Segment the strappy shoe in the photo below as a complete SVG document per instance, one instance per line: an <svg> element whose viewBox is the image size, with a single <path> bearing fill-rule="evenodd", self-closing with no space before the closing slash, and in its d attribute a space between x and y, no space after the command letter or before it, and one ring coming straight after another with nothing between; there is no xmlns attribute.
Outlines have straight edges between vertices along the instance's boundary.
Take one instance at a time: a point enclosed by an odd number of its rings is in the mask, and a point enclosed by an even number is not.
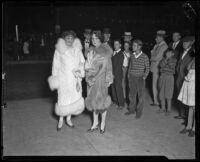
<svg viewBox="0 0 200 162"><path fill-rule="evenodd" d="M98 130L99 128L98 124L96 127L88 129L87 132L90 133Z"/></svg>
<svg viewBox="0 0 200 162"><path fill-rule="evenodd" d="M187 134L185 133L192 131L189 129L184 128L184 129L180 131L180 134Z"/></svg>
<svg viewBox="0 0 200 162"><path fill-rule="evenodd" d="M105 127L104 129L100 129L100 134L104 134L105 132Z"/></svg>

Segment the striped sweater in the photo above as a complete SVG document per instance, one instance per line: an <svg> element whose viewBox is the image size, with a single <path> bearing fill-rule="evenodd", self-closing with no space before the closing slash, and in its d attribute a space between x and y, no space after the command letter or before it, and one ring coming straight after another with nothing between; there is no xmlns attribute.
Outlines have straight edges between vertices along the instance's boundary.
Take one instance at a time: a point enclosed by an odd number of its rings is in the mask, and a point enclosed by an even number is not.
<svg viewBox="0 0 200 162"><path fill-rule="evenodd" d="M177 59L173 57L172 57L168 59L164 58L162 59L159 65L160 67L160 73L162 73L166 74L171 75L175 74L175 70Z"/></svg>
<svg viewBox="0 0 200 162"><path fill-rule="evenodd" d="M142 77L147 78L147 77L149 73L149 60L148 56L144 53L142 53L137 59L133 53L130 58L130 63L128 73L133 75L137 77Z"/></svg>

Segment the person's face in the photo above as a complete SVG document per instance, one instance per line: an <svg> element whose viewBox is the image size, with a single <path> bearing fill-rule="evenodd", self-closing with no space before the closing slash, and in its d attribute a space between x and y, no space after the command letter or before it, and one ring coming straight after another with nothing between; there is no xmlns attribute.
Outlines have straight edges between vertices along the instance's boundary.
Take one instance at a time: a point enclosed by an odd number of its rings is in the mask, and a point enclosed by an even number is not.
<svg viewBox="0 0 200 162"><path fill-rule="evenodd" d="M98 47L101 43L100 39L97 37L96 36L94 33L92 36L92 44L96 47Z"/></svg>
<svg viewBox="0 0 200 162"><path fill-rule="evenodd" d="M190 41L188 42L183 42L183 48L186 49L190 47L191 47L192 43Z"/></svg>
<svg viewBox="0 0 200 162"><path fill-rule="evenodd" d="M65 39L64 39L67 46L71 47L74 41L74 37L70 35L68 36L66 36Z"/></svg>
<svg viewBox="0 0 200 162"><path fill-rule="evenodd" d="M166 53L166 57L169 58L173 56L174 55L173 52L169 51Z"/></svg>
<svg viewBox="0 0 200 162"><path fill-rule="evenodd" d="M89 39L88 40L92 37L91 36L90 34L86 34L84 35L85 39Z"/></svg>
<svg viewBox="0 0 200 162"><path fill-rule="evenodd" d="M125 51L128 51L130 47L128 43L125 43L124 46Z"/></svg>
<svg viewBox="0 0 200 162"><path fill-rule="evenodd" d="M130 36L125 36L124 39L124 41L131 41L132 37Z"/></svg>
<svg viewBox="0 0 200 162"><path fill-rule="evenodd" d="M110 34L104 34L104 41L108 41L110 37Z"/></svg>
<svg viewBox="0 0 200 162"><path fill-rule="evenodd" d="M155 39L157 44L158 43L159 43L163 41L163 37L158 35L157 35Z"/></svg>
<svg viewBox="0 0 200 162"><path fill-rule="evenodd" d="M121 48L121 44L117 41L115 41L114 44L114 48L116 51L120 49Z"/></svg>
<svg viewBox="0 0 200 162"><path fill-rule="evenodd" d="M174 42L176 42L180 40L180 38L181 38L179 33L173 33L173 34L172 38Z"/></svg>
<svg viewBox="0 0 200 162"><path fill-rule="evenodd" d="M141 49L141 48L137 43L133 43L132 48L134 52L135 52Z"/></svg>

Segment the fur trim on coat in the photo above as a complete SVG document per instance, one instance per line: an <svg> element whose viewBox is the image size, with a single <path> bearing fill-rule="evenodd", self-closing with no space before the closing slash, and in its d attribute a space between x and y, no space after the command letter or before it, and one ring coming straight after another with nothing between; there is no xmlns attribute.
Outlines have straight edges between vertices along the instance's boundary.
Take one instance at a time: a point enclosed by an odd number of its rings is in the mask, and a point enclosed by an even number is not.
<svg viewBox="0 0 200 162"><path fill-rule="evenodd" d="M52 76L48 77L48 80L49 86L52 91L59 88L59 80L57 76Z"/></svg>
<svg viewBox="0 0 200 162"><path fill-rule="evenodd" d="M63 105L59 106L56 102L55 109L55 113L59 116L75 115L77 115L81 114L84 110L85 106L83 97L80 98L80 99L73 103L68 105Z"/></svg>

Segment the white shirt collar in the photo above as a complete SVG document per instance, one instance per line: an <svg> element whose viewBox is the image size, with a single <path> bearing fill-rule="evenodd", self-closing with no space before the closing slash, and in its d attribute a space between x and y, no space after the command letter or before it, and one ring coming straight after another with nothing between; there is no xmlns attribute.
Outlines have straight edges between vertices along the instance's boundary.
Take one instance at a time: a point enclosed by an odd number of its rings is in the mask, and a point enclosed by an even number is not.
<svg viewBox="0 0 200 162"><path fill-rule="evenodd" d="M117 53L121 51L121 47L119 50L115 51L114 50L113 56Z"/></svg>
<svg viewBox="0 0 200 162"><path fill-rule="evenodd" d="M181 40L179 40L173 43L177 45L180 41Z"/></svg>
<svg viewBox="0 0 200 162"><path fill-rule="evenodd" d="M137 56L135 51L133 54L134 54L135 58L139 58L140 56L143 52L141 51Z"/></svg>

